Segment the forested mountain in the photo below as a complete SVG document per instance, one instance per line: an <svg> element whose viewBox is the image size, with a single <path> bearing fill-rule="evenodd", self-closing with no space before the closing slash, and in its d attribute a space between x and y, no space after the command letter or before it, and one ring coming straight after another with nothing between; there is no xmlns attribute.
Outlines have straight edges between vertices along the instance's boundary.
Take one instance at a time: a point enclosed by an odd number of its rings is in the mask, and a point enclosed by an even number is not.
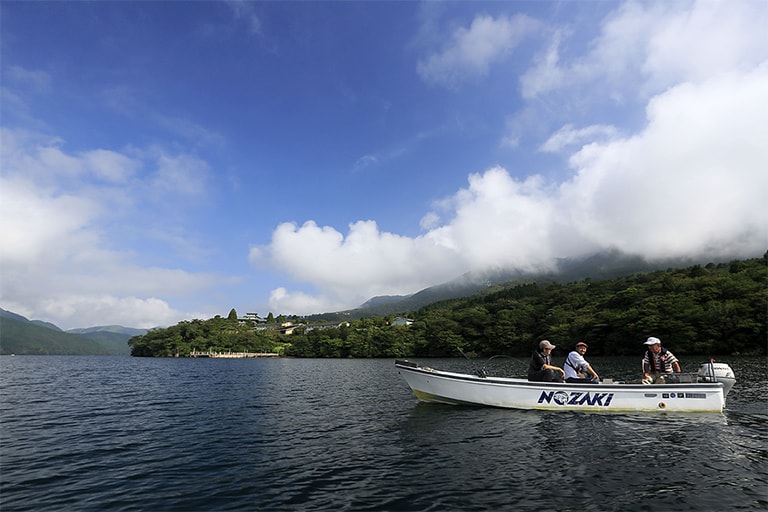
<svg viewBox="0 0 768 512"><path fill-rule="evenodd" d="M639 353L644 339L651 335L661 338L666 346L681 355L766 355L768 327L768 256L767 252L763 258L634 274L605 280L586 279L572 283L530 282L490 288L472 296L436 302L415 311L399 311L414 321L409 325L395 325L392 315L370 317L322 326L313 325L296 329L289 335L281 334L277 327L239 324L236 314L204 321L183 322L167 329L159 329L130 340L133 355L151 356L188 355L191 349L225 351L280 351L283 355L304 357L451 357L463 352L484 356L498 355L527 356L538 341L545 338L562 347L569 347L579 340L588 340L591 355L629 355Z"/></svg>
<svg viewBox="0 0 768 512"><path fill-rule="evenodd" d="M133 335L143 334L147 330L133 329L117 326L95 327L84 329L77 329L65 332L51 323L28 319L21 315L0 309L0 354L37 355L129 355L128 339Z"/></svg>
<svg viewBox="0 0 768 512"><path fill-rule="evenodd" d="M519 270L490 270L483 272L468 272L448 282L426 288L410 295L373 297L357 308L345 311L308 315L306 321L339 321L397 314L406 311L416 311L421 308L440 301L470 296L479 293L486 293L521 284L535 282L541 285L549 283L565 283L587 279L606 279L670 268L681 268L690 266L696 262L677 260L666 260L650 263L641 257L625 254L618 251L607 251L579 259L562 259L557 262L557 269L548 273L533 274Z"/></svg>
<svg viewBox="0 0 768 512"><path fill-rule="evenodd" d="M108 350L112 354L126 355L130 353L130 349L127 342L131 337L147 333L147 329L139 329L113 325L109 326L99 326L84 328L71 329L66 331L68 333L76 334L85 338L95 341Z"/></svg>
<svg viewBox="0 0 768 512"><path fill-rule="evenodd" d="M94 340L87 339L80 336L36 324L27 320L22 320L4 315L0 320L0 354L37 355L105 355L109 353L107 349Z"/></svg>

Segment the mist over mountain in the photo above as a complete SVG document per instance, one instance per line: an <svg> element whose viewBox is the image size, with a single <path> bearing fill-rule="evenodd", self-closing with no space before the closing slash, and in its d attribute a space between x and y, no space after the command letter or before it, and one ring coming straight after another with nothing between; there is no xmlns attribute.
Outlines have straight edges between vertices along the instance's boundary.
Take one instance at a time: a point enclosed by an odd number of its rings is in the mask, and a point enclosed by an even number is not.
<svg viewBox="0 0 768 512"><path fill-rule="evenodd" d="M373 308L399 302L408 298L413 295L389 295L387 296L380 296L374 297L370 299L355 309L360 309Z"/></svg>
<svg viewBox="0 0 768 512"><path fill-rule="evenodd" d="M351 310L311 315L306 319L336 321L346 319L356 319L368 316L381 316L411 312L438 301L460 298L486 291L491 291L501 286L514 286L520 284L534 282L541 284L553 282L565 283L590 279L608 279L638 273L645 273L663 269L684 267L694 264L702 264L710 262L691 259L669 259L650 262L640 256L626 254L616 250L597 253L581 259L566 258L558 260L558 268L556 272L537 274L527 273L518 269L490 269L479 272L468 272L448 282L429 287L409 296L389 296L373 297L357 308Z"/></svg>

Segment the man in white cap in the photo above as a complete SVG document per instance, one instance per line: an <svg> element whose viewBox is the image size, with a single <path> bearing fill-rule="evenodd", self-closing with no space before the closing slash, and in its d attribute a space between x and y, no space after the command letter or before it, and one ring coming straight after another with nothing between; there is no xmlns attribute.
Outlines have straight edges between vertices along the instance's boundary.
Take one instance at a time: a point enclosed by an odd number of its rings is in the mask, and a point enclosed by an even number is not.
<svg viewBox="0 0 768 512"><path fill-rule="evenodd" d="M675 373L681 373L681 368L678 359L669 351L661 346L661 341L655 337L649 337L644 344L648 348L643 359L643 383L664 383L667 377Z"/></svg>
<svg viewBox="0 0 768 512"><path fill-rule="evenodd" d="M564 378L564 370L556 366L552 365L551 354L555 346L547 340L542 340L539 344L539 348L533 352L530 363L528 373L528 380L542 382L563 382Z"/></svg>

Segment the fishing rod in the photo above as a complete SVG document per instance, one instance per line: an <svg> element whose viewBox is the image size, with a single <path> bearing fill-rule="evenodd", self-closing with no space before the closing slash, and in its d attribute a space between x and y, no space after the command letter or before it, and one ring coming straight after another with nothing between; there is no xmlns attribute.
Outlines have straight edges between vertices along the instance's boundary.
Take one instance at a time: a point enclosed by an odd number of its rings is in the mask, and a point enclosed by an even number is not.
<svg viewBox="0 0 768 512"><path fill-rule="evenodd" d="M487 373L484 367L479 369L475 368L474 371L476 375L482 378L486 378L487 377ZM455 347L463 357L469 361L473 361L472 360L457 344Z"/></svg>
<svg viewBox="0 0 768 512"><path fill-rule="evenodd" d="M515 359L511 356L502 354L498 354L490 357L484 363L481 368L475 368L474 371L477 376L483 378L487 378L488 374L487 375L486 365L492 360L496 358L506 358ZM454 346L462 355L466 360L472 361L472 359L468 356L464 352L459 346Z"/></svg>

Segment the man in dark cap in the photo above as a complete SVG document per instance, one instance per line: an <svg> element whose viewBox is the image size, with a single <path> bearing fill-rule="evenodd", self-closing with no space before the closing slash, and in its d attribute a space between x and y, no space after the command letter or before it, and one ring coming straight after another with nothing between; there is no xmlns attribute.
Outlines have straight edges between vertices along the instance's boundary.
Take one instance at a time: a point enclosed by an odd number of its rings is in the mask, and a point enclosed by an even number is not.
<svg viewBox="0 0 768 512"><path fill-rule="evenodd" d="M565 378L565 382L599 384L599 377L589 363L583 358L588 348L586 342L580 341L575 346L575 348L567 357L564 364Z"/></svg>

